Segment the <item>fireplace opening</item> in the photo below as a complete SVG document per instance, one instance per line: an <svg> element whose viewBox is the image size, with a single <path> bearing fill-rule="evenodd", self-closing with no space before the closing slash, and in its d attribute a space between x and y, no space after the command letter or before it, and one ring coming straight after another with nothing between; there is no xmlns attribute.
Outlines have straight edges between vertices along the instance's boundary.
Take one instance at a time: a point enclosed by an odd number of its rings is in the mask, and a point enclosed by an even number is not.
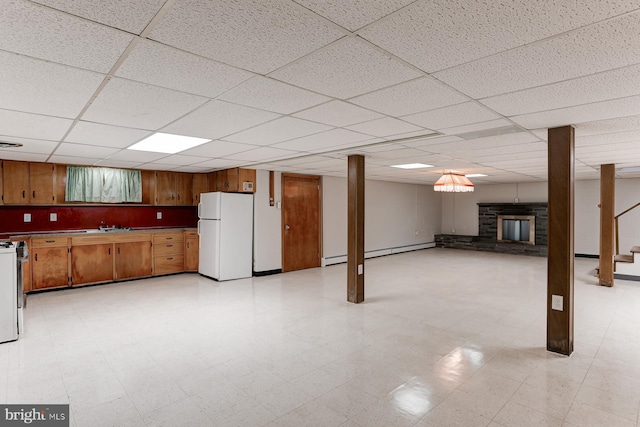
<svg viewBox="0 0 640 427"><path fill-rule="evenodd" d="M517 242L535 245L535 216L526 216L498 215L497 238L498 241L507 242Z"/></svg>

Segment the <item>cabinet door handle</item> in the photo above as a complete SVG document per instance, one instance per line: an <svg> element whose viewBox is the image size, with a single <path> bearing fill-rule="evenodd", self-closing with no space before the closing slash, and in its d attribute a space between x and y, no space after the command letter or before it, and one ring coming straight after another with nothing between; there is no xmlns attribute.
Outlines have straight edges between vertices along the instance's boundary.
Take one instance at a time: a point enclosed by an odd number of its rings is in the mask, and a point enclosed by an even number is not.
<svg viewBox="0 0 640 427"><path fill-rule="evenodd" d="M53 243L56 241L54 240L46 240L46 243Z"/></svg>
<svg viewBox="0 0 640 427"><path fill-rule="evenodd" d="M169 257L169 258L166 259L168 260L173 260L173 257Z"/></svg>
<svg viewBox="0 0 640 427"><path fill-rule="evenodd" d="M118 247L118 249L117 253L120 254L120 247Z"/></svg>
<svg viewBox="0 0 640 427"><path fill-rule="evenodd" d="M32 195L33 199L34 198L36 197L36 193L35 190L33 190Z"/></svg>
<svg viewBox="0 0 640 427"><path fill-rule="evenodd" d="M26 196L26 192L27 191L23 190L22 195L23 198L27 197Z"/></svg>
<svg viewBox="0 0 640 427"><path fill-rule="evenodd" d="M35 256L35 260L37 263L38 259L38 255L36 252Z"/></svg>
<svg viewBox="0 0 640 427"><path fill-rule="evenodd" d="M174 238L170 237L165 238L168 240L172 240Z"/></svg>
<svg viewBox="0 0 640 427"><path fill-rule="evenodd" d="M191 243L187 242L187 248L190 248L190 244Z"/></svg>
<svg viewBox="0 0 640 427"><path fill-rule="evenodd" d="M167 244L166 247L173 247L173 245L171 244Z"/></svg>
<svg viewBox="0 0 640 427"><path fill-rule="evenodd" d="M111 248L108 248L108 253L110 256L111 252Z"/></svg>

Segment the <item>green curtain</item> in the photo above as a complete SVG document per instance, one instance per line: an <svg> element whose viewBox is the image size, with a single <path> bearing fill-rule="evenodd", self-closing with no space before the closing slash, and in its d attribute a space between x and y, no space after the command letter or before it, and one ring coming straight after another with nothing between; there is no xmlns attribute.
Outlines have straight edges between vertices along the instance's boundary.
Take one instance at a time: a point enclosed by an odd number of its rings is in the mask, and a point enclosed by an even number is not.
<svg viewBox="0 0 640 427"><path fill-rule="evenodd" d="M138 170L133 170L93 167L67 166L67 175L65 201L73 201L97 203L111 203L142 202L142 187L141 172Z"/></svg>

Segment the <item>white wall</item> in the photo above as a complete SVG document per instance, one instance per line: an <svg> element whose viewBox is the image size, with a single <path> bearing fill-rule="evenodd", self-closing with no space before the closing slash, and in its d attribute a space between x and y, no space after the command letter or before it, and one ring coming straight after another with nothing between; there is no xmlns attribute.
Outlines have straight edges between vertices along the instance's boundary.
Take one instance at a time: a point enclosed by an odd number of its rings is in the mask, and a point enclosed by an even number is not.
<svg viewBox="0 0 640 427"><path fill-rule="evenodd" d="M431 186L367 180L365 184L365 252L433 242L435 234L439 233L442 208L440 195L434 192ZM330 177L323 177L323 257L328 258L347 255L347 182L346 178Z"/></svg>
<svg viewBox="0 0 640 427"><path fill-rule="evenodd" d="M254 199L254 271L260 272L280 269L282 268L281 245L281 210L274 206L269 206L269 172L265 170L256 170L256 191ZM274 196L275 202L281 202L281 174L278 172L274 172Z"/></svg>
<svg viewBox="0 0 640 427"><path fill-rule="evenodd" d="M454 233L464 235L478 235L478 212L477 203L506 202L514 202L516 195L516 184L497 184L495 185L478 185L473 193L444 194L442 204L442 233L450 234ZM599 251L599 216L600 184L599 180L589 180L587 181L576 181L575 188L575 253L597 255ZM620 219L620 251L625 254L633 245L640 245L640 207ZM616 179L616 214L640 201L640 179ZM517 196L520 202L547 202L547 181L538 183L522 183L517 185Z"/></svg>

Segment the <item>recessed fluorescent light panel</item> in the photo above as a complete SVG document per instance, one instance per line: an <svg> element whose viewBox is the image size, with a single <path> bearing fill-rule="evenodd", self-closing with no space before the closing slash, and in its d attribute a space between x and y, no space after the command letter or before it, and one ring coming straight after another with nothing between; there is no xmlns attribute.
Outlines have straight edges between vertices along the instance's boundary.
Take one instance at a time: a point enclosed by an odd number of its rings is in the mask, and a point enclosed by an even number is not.
<svg viewBox="0 0 640 427"><path fill-rule="evenodd" d="M466 174L465 176L468 178L482 177L486 177L488 175L484 174L480 174L478 173L476 174Z"/></svg>
<svg viewBox="0 0 640 427"><path fill-rule="evenodd" d="M129 147L127 149L142 151L156 152L161 153L174 154L205 143L211 141L210 139L192 137L163 133L156 133L148 137Z"/></svg>
<svg viewBox="0 0 640 427"><path fill-rule="evenodd" d="M429 165L420 163L412 163L410 164L392 165L391 167L399 168L404 169L412 169L427 168L434 167L433 165Z"/></svg>
<svg viewBox="0 0 640 427"><path fill-rule="evenodd" d="M627 172L640 172L640 166L636 166L634 167L626 167L619 169L618 168L618 172L624 173Z"/></svg>

